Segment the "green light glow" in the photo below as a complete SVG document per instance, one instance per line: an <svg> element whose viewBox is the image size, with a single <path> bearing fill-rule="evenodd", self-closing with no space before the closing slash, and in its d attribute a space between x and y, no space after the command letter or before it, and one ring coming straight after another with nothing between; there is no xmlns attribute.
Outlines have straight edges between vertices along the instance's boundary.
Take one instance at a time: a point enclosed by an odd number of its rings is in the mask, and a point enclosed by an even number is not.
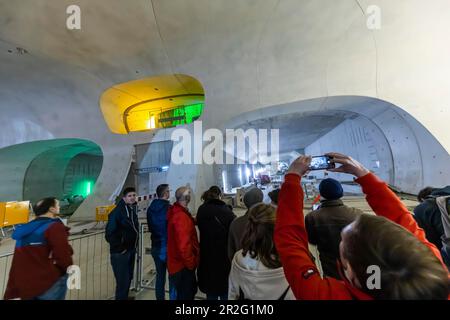
<svg viewBox="0 0 450 320"><path fill-rule="evenodd" d="M92 180L82 180L77 182L76 181L73 191L73 195L80 195L84 197L85 198L90 195L93 191L93 184Z"/></svg>
<svg viewBox="0 0 450 320"><path fill-rule="evenodd" d="M86 196L90 195L92 190L91 191L91 186L92 184L89 180L86 185Z"/></svg>
<svg viewBox="0 0 450 320"><path fill-rule="evenodd" d="M169 127L174 127L178 125L188 124L198 119L201 115L203 110L204 105L202 102L197 104L183 106L164 112L159 115L160 120L163 119L167 119L170 121L162 121L161 126L166 128ZM175 120L169 120L172 118L178 118Z"/></svg>

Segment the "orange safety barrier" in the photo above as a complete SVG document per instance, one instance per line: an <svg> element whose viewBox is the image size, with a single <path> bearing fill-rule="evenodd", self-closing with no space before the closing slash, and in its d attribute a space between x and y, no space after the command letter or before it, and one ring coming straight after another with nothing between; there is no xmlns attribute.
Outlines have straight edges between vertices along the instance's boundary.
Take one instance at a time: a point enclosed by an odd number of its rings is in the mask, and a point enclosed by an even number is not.
<svg viewBox="0 0 450 320"><path fill-rule="evenodd" d="M4 206L4 211L3 220L0 213L0 227L5 227L12 226L29 222L30 214L30 201L22 201L18 202L14 201L15 202L10 202L2 203Z"/></svg>
<svg viewBox="0 0 450 320"><path fill-rule="evenodd" d="M102 206L96 207L96 221L99 222L104 222L108 221L108 217L111 212L116 206L114 205L109 205L107 206Z"/></svg>

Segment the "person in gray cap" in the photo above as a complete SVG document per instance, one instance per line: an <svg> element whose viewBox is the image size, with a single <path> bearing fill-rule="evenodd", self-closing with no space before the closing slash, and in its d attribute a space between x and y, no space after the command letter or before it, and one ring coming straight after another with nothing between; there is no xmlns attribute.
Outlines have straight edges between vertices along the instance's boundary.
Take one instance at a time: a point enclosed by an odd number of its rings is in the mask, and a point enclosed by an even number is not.
<svg viewBox="0 0 450 320"><path fill-rule="evenodd" d="M346 206L341 199L343 196L343 188L339 181L331 178L323 179L319 186L319 190L321 197L321 203L319 209L306 215L305 220L306 229L308 234L308 240L312 245L316 245L319 252L321 264L324 276L332 277L337 279L341 279L337 266L337 261L340 257L339 250L339 245L341 241L341 232L343 228L354 221L363 212L358 209Z"/></svg>
<svg viewBox="0 0 450 320"><path fill-rule="evenodd" d="M229 229L228 240L228 256L231 262L232 261L235 253L242 249L241 241L247 225L248 219L248 213L251 207L258 203L262 202L264 197L263 193L259 188L253 187L245 193L243 200L245 205L247 209L246 213L242 216L234 220L231 224Z"/></svg>

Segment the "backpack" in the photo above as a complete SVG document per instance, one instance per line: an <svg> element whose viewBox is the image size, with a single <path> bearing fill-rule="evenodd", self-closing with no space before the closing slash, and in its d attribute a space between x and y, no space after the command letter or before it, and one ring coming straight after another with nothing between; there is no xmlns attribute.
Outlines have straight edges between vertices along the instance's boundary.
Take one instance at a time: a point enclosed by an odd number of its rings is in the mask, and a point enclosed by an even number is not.
<svg viewBox="0 0 450 320"><path fill-rule="evenodd" d="M442 196L436 198L436 203L441 213L442 225L443 225L444 233L441 238L443 246L442 245L441 254L443 259L449 270L450 270L450 196Z"/></svg>

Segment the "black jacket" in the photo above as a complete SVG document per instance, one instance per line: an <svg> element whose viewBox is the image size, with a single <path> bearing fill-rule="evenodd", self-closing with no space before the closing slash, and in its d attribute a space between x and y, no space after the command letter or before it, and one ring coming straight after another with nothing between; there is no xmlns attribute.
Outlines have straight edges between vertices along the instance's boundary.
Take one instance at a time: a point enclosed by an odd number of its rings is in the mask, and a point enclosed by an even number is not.
<svg viewBox="0 0 450 320"><path fill-rule="evenodd" d="M437 189L430 194L425 200L414 209L414 217L420 227L425 231L427 239L432 243L435 244L438 249L442 249L442 242L441 238L444 233L442 222L441 214L439 209L436 203L435 198L441 196L446 196L450 195L450 185L441 189Z"/></svg>
<svg viewBox="0 0 450 320"><path fill-rule="evenodd" d="M321 208L306 215L305 220L306 229L308 234L308 239L311 244L316 245L320 255L320 260L324 276L332 277L337 279L341 278L337 269L337 260L340 256L339 251L339 246L341 239L341 232L343 228L354 221L363 212L357 209L345 206L342 200L325 200L321 202Z"/></svg>
<svg viewBox="0 0 450 320"><path fill-rule="evenodd" d="M227 244L229 227L235 216L230 207L220 200L213 199L206 202L199 207L196 218L200 234L200 262L197 273L198 277L199 287L202 292L209 294L226 294L228 291L228 278L231 266L227 253Z"/></svg>
<svg viewBox="0 0 450 320"><path fill-rule="evenodd" d="M113 211L109 215L105 233L105 239L110 245L110 253L119 253L133 249L137 249L138 243L139 224L137 214L137 206L127 206L123 200L121 200Z"/></svg>

